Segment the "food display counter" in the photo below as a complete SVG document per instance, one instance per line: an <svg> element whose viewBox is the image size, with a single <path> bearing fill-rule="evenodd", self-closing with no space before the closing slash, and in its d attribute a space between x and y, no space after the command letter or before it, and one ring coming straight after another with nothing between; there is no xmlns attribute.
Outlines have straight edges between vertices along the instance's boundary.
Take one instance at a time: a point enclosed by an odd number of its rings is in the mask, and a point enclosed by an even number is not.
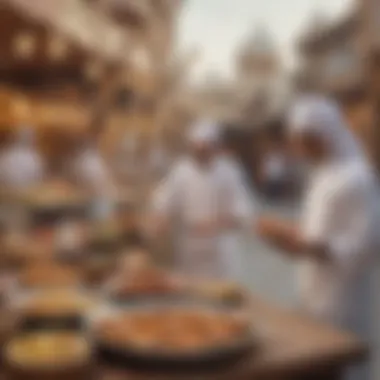
<svg viewBox="0 0 380 380"><path fill-rule="evenodd" d="M261 329L260 346L258 350L244 357L234 365L217 370L198 372L195 367L191 372L187 371L183 373L177 372L156 373L116 368L103 363L93 363L95 378L103 380L172 380L184 380L197 379L208 380L251 379L274 379L278 380L285 379L315 379L334 380L339 379L345 368L355 362L364 358L366 353L366 347L347 334L317 324L309 320L271 305L254 297L251 303L253 326ZM1 318L2 324L6 324L6 318Z"/></svg>
<svg viewBox="0 0 380 380"><path fill-rule="evenodd" d="M244 295L239 302L228 304L228 297L219 297L231 295L232 288L225 287L214 293L191 305L177 299L161 301L168 288L172 297L173 288L162 286L163 273L151 269L138 281L132 276L129 285L133 285L129 290L137 292L128 302L129 292L123 303L115 303L110 307L110 299L104 292L92 289L90 293L82 287L55 290L61 296L55 296L51 287L44 293L43 286L47 286L53 276L46 276L45 282L37 281L39 286L23 298L29 302L17 310L18 314L33 311L38 316L39 326L36 331L50 332L56 328L59 334L67 330L67 334L90 342L90 359L85 361L87 370L80 373L82 379L117 380L191 380L195 379L210 380L248 379L263 380L313 379L338 380L347 367L366 359L367 347L350 334L330 328L301 315L278 307L242 290ZM101 324L94 328L89 323L69 325L49 325L48 321L52 318L63 323L68 316L78 318L80 313L95 307L99 301L108 305L105 309L111 317L122 315L126 320L124 327L119 325L120 335L110 327L105 336L113 336L115 346L109 346L118 349L133 348L134 355L126 356L125 362L110 360L99 352L99 334ZM152 346L157 343L146 332L156 333L155 315L157 315L157 324L163 323L170 328L169 318L173 318L173 311L179 315L178 323L173 319L173 331L186 331L189 335L173 336L158 336L168 344L179 344L180 349L168 351L175 366L157 366L157 359L168 347ZM3 343L20 335L21 314L10 316L10 310L7 306L0 313L0 330ZM209 333L212 324L226 327L219 330L220 347L214 340L209 363L204 360L207 350L203 351L202 344L210 345L210 341L199 340L199 332ZM199 322L181 325L187 319L182 316L188 312L205 316L203 323L209 326L203 331ZM235 332L243 335L236 342L243 342L243 347L231 345L228 349L236 356L231 356L225 349L226 339L234 338ZM244 324L231 325L223 316L243 317ZM138 321L139 312L142 317L139 327L146 326L139 335L131 322L133 318ZM224 304L213 314L206 313L209 307L213 308L217 301ZM187 282L186 287L181 290L183 295L191 289L200 289L199 284L194 287ZM165 306L164 310L167 314L157 313L160 304ZM4 368L4 379L12 379ZM191 339L194 332L198 334L196 340ZM92 315L99 319L99 310ZM150 323L144 314L149 315L151 310ZM194 363L189 367L188 363L195 358ZM229 333L225 334L224 328L229 329ZM45 346L35 346L40 350ZM44 356L47 350L41 350ZM191 293L198 296L202 293ZM184 361L186 365L178 364Z"/></svg>
<svg viewBox="0 0 380 380"><path fill-rule="evenodd" d="M350 334L330 328L299 314L271 304L233 284L189 280L158 266L145 254L127 256L122 245L112 250L107 248L102 254L99 250L91 250L66 262L55 252L54 229L50 233L32 232L29 237L33 253L26 253L29 245L24 242L24 253L20 259L23 264L12 266L13 274L17 275L18 286L10 292L10 298L31 302L27 308L16 308L5 302L0 310L0 342L9 349L9 341L13 342L14 351L20 346L21 362L33 363L32 369L39 379L67 379L64 374L70 373L70 378L109 380L241 380L302 380L310 379L337 380L348 366L366 359L367 347ZM100 355L99 347L96 343L98 328L91 327L99 311L117 314L123 312L126 316L125 328L119 325L120 339L125 336L125 343L118 341L117 348L132 348L133 355L121 365ZM57 351L61 350L59 345L84 340L88 342L88 354L79 367L72 368L65 361L61 362L58 354L58 366L50 365L49 370L39 371L37 364L54 350L49 348L57 344ZM164 300L165 306L169 305L168 314L157 314L157 323L166 323L165 331L171 332L155 336L161 329L150 322L139 337L128 332L132 322L128 315L146 310L156 312ZM33 317L33 324L43 334L51 333L57 335L45 337L36 347L43 353L33 361L25 352L34 352L23 348L25 344L33 348L33 339L25 335L23 320L26 310L37 312ZM153 366L151 358L155 359L168 349L165 345L160 346L161 341L171 345L172 365ZM5 365L1 379L30 379L30 373L18 365L16 374ZM115 229L111 223L103 232L96 229L95 235L106 240L114 235ZM244 316L244 327L233 327L224 317ZM182 322L185 309L196 315L191 320L192 328ZM172 318L173 308L182 316L168 324L167 319ZM44 291L51 292L56 288L60 293L55 297L53 292L43 296ZM197 313L204 314L204 320L198 321ZM203 339L212 329L212 339ZM183 366L178 363L192 361L192 365ZM118 338L117 331L111 329L113 337ZM53 369L54 376L46 377L48 372ZM136 352L141 365L136 367ZM187 331L182 340L175 338ZM235 340L234 331L238 332L240 338ZM154 336L145 335L146 331L151 331ZM66 346L62 353L71 351ZM91 294L91 302L85 299ZM224 327L214 331L217 325ZM226 333L231 327L232 335ZM56 338L62 333L67 336ZM91 306L91 313L86 309Z"/></svg>
<svg viewBox="0 0 380 380"><path fill-rule="evenodd" d="M274 380L320 379L329 380L340 380L344 370L353 363L364 358L366 354L366 346L360 343L351 336L316 323L298 315L281 309L257 298L251 300L252 322L261 332L261 347L250 355L246 356L239 362L229 368L224 368L220 371L208 372L195 372L188 374L172 374L168 373L160 374L147 374L131 371L117 369L104 366L99 366L99 378L106 380L149 380L153 379L162 380L186 380L195 379L209 380L250 379L259 380L263 379Z"/></svg>

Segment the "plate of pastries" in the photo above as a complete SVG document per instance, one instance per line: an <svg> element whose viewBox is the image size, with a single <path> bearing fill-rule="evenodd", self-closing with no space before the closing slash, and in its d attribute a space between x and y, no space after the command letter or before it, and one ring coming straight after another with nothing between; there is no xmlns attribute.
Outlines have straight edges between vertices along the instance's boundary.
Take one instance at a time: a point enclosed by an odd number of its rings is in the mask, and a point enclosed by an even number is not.
<svg viewBox="0 0 380 380"><path fill-rule="evenodd" d="M196 365L204 365L208 366L225 364L240 358L252 350L255 345L255 341L250 322L246 315L234 313L229 309L217 307L210 304L191 303L187 302L179 303L159 302L155 304L150 303L137 305L131 308L124 308L103 310L92 316L90 323L93 336L98 351L105 359L122 363L173 368Z"/></svg>
<svg viewBox="0 0 380 380"><path fill-rule="evenodd" d="M23 292L14 297L11 307L18 316L22 330L32 330L50 328L67 328L77 330L81 329L87 315L95 310L102 302L98 297L83 290L77 289L63 289L57 288L55 289L40 289Z"/></svg>
<svg viewBox="0 0 380 380"><path fill-rule="evenodd" d="M75 365L88 360L91 352L90 347L85 339L76 333L64 331L37 331L23 334L12 339L8 343L5 348L5 356L8 362L21 367L44 367L70 365Z"/></svg>
<svg viewBox="0 0 380 380"><path fill-rule="evenodd" d="M160 297L165 296L178 296L182 294L184 290L184 281L179 277L166 270L165 270L154 264L148 254L143 250L138 249L122 255L118 264L118 271L112 279L105 284L105 289L110 296L115 300L122 301L134 300Z"/></svg>
<svg viewBox="0 0 380 380"><path fill-rule="evenodd" d="M37 262L26 267L20 272L18 280L21 287L27 289L38 289L61 288L65 288L74 287L80 284L80 277L78 272L71 267L61 264L50 262Z"/></svg>
<svg viewBox="0 0 380 380"><path fill-rule="evenodd" d="M38 207L46 207L64 204L75 204L81 202L84 198L83 194L81 194L70 185L62 181L57 180L42 184L38 186L29 189L21 195L23 201L27 204Z"/></svg>
<svg viewBox="0 0 380 380"><path fill-rule="evenodd" d="M6 375L10 378L19 379L48 379L61 380L69 378L73 380L90 378L91 368L92 349L91 346L83 335L66 331L39 331L23 333L12 338L4 347L4 366Z"/></svg>

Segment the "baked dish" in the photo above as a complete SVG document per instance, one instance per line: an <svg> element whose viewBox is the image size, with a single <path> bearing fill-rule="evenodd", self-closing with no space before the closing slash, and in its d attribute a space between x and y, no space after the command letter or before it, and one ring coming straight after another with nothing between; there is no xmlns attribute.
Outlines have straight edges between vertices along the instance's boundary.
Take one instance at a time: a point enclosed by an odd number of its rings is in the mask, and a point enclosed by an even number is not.
<svg viewBox="0 0 380 380"><path fill-rule="evenodd" d="M72 187L63 182L58 181L45 184L29 190L22 195L22 199L28 204L32 206L40 206L44 207L49 206L54 206L64 204L74 204L81 201L82 197L77 191L74 191Z"/></svg>
<svg viewBox="0 0 380 380"><path fill-rule="evenodd" d="M95 334L100 341L120 349L131 349L163 352L175 354L214 349L229 345L238 340L246 337L249 330L248 322L237 318L230 314L217 311L203 311L190 309L176 309L167 308L160 310L152 311L136 311L128 313L122 313L115 317L110 317L98 322Z"/></svg>
<svg viewBox="0 0 380 380"><path fill-rule="evenodd" d="M19 276L19 282L21 286L28 288L35 288L68 287L78 285L80 281L79 274L67 266L51 263L37 263L25 269Z"/></svg>
<svg viewBox="0 0 380 380"><path fill-rule="evenodd" d="M33 317L55 317L71 315L82 315L90 311L97 306L96 300L86 295L79 292L66 290L51 290L49 291L39 292L24 299L19 306L20 306L21 312L24 316Z"/></svg>
<svg viewBox="0 0 380 380"><path fill-rule="evenodd" d="M176 282L167 274L158 270L152 270L154 269L140 273L130 277L114 289L114 294L121 297L145 296L156 295L168 295L180 292L180 289Z"/></svg>
<svg viewBox="0 0 380 380"><path fill-rule="evenodd" d="M218 301L225 303L239 304L244 302L246 295L243 289L238 285L233 283L225 282L215 282L203 282L190 285L189 292L197 297Z"/></svg>
<svg viewBox="0 0 380 380"><path fill-rule="evenodd" d="M5 359L13 366L28 368L37 368L71 366L83 363L88 361L91 355L90 348L87 342L82 336L66 332L36 332L12 339L5 347Z"/></svg>

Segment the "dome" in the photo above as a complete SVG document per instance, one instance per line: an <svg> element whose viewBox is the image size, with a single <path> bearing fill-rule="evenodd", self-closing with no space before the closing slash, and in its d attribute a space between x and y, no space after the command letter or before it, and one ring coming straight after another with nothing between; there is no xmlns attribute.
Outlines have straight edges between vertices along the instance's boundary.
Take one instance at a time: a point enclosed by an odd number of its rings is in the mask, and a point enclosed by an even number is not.
<svg viewBox="0 0 380 380"><path fill-rule="evenodd" d="M276 55L276 48L274 40L272 36L268 30L265 27L261 26L255 29L248 37L243 45L241 50L241 54L245 56L249 55L252 56L259 56Z"/></svg>
<svg viewBox="0 0 380 380"><path fill-rule="evenodd" d="M238 72L243 75L257 72L270 74L277 68L280 62L279 56L277 51L277 47L273 38L266 28L262 27L258 27L250 34L241 47L237 55L237 61L236 61Z"/></svg>

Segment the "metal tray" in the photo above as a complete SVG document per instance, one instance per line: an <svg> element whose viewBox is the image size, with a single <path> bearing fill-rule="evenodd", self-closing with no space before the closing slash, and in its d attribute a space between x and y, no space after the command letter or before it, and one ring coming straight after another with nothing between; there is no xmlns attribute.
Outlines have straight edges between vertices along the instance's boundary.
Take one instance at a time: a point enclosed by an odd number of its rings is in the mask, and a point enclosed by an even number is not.
<svg viewBox="0 0 380 380"><path fill-rule="evenodd" d="M69 311L51 315L47 314L35 315L33 314L23 313L24 306L31 300L38 295L51 292L51 289L34 289L27 291L22 291L15 296L11 301L10 306L12 310L14 310L17 316L17 320L18 330L25 332L44 330L60 330L81 331L87 328L87 318L86 313L74 312ZM96 297L91 293L81 288L68 288L67 292L77 292L80 294L99 300L99 308L101 306L102 297Z"/></svg>
<svg viewBox="0 0 380 380"><path fill-rule="evenodd" d="M95 349L99 359L113 365L143 370L162 371L186 371L213 370L227 367L237 363L248 355L253 353L258 347L258 341L252 328L250 333L245 335L222 346L184 353L177 353L172 351L140 349L136 347L130 346L121 347L102 340L95 333L91 334L94 341ZM157 308L175 307L180 307L223 311L232 312L231 308L219 304L207 303L192 299L161 299L153 300L141 300L135 299L134 302L126 303L122 306L109 308L99 311L88 319L90 333L93 332L99 322L113 316L117 316L120 313L142 311Z"/></svg>

